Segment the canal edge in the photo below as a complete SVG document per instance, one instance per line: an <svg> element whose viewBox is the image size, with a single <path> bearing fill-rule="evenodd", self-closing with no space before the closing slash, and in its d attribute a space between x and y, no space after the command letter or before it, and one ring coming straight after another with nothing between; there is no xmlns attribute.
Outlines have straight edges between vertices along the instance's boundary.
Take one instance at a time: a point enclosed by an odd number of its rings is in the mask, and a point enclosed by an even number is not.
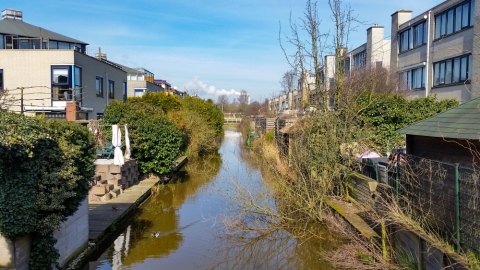
<svg viewBox="0 0 480 270"><path fill-rule="evenodd" d="M67 270L79 270L87 264L91 256L96 253L112 241L116 235L127 227L127 226L133 218L138 208L149 198L152 193L152 188L161 183L165 183L165 179L157 176L151 176L139 181L137 184L126 189L126 192L131 191L135 188L142 187L140 186L147 187L133 203L113 221L109 225L107 228L94 239L89 239L88 243L85 249L76 255L63 267L60 269ZM188 161L188 157L183 156L178 158L172 171L177 173ZM147 181L152 178L157 178L149 183L142 184L143 181ZM108 205L114 205L115 201L109 201ZM88 211L96 211L94 209L90 210Z"/></svg>

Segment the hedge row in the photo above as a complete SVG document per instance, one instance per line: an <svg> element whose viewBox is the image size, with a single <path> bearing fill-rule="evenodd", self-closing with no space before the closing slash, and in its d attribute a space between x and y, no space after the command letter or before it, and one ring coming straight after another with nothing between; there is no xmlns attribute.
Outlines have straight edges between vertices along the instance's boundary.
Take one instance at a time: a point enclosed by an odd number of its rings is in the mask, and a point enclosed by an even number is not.
<svg viewBox="0 0 480 270"><path fill-rule="evenodd" d="M74 213L88 194L90 180L94 173L94 161L96 157L92 134L85 128L77 124L59 120L40 120L13 113L0 112L0 157L0 222L0 233L11 239L16 239L25 235L29 234L33 237L30 264L30 269L47 269L58 260L58 252L53 246L56 241L53 237L53 232L59 228L61 222Z"/></svg>

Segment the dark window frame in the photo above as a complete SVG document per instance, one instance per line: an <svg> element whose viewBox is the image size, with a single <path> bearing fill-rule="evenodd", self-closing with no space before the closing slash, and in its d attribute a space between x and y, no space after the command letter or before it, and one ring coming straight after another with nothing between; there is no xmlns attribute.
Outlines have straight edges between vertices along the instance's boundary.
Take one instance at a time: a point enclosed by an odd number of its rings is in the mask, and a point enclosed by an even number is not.
<svg viewBox="0 0 480 270"><path fill-rule="evenodd" d="M103 80L104 78L100 76L96 76L95 88L96 92L96 96L99 97L104 97L104 85ZM99 87L100 85L100 89ZM101 83L98 83L99 82Z"/></svg>
<svg viewBox="0 0 480 270"><path fill-rule="evenodd" d="M465 54L463 55L438 61L433 63L433 79L433 88L461 84L467 84L471 83L472 56L472 54ZM450 70L450 74L448 74L447 70Z"/></svg>
<svg viewBox="0 0 480 270"><path fill-rule="evenodd" d="M435 15L434 22L434 41L438 40L443 38L473 27L474 25L474 21L472 17L472 11L475 5L474 2L476 0L469 0L461 3L439 13ZM451 33L449 30L449 26L451 22ZM460 14L462 18L457 18ZM449 15L451 12L451 18Z"/></svg>
<svg viewBox="0 0 480 270"><path fill-rule="evenodd" d="M50 73L51 79L51 93L52 101L57 101L72 100L73 96L72 81L72 66L68 65L52 65L51 68L51 75ZM54 72L56 70L66 70L67 70L66 82L55 81Z"/></svg>
<svg viewBox="0 0 480 270"><path fill-rule="evenodd" d="M112 80L108 80L107 89L108 94L107 92L107 94L109 99L115 99L114 92L115 94L115 82Z"/></svg>

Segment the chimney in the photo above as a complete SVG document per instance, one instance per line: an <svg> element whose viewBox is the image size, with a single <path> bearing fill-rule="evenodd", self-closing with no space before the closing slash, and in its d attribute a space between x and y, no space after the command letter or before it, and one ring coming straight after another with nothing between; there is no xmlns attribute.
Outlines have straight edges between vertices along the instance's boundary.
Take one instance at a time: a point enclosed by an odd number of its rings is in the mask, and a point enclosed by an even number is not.
<svg viewBox="0 0 480 270"><path fill-rule="evenodd" d="M23 16L22 11L20 11L12 9L6 9L2 11L2 20L4 19L8 19L21 20L21 21L23 20Z"/></svg>

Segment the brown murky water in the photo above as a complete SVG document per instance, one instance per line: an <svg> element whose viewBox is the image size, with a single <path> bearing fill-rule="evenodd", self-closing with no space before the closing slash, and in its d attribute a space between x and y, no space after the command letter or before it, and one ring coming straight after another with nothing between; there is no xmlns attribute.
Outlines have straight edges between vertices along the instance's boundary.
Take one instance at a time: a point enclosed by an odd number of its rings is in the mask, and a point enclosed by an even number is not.
<svg viewBox="0 0 480 270"><path fill-rule="evenodd" d="M277 231L264 236L254 233L241 233L223 225L225 220L248 219L243 200L247 198L259 198L257 203L274 208L275 203L268 195L268 188L264 185L261 173L254 167L240 157L242 140L239 132L228 128L218 154L211 156L202 161L192 162L186 167L186 173L175 183L163 186L145 202L131 223L115 240L99 258L94 258L85 269L95 269L330 269L329 265L321 260L319 253L339 244L337 238L319 225L317 229L320 239L299 239L284 231ZM156 237L151 236L156 233Z"/></svg>

